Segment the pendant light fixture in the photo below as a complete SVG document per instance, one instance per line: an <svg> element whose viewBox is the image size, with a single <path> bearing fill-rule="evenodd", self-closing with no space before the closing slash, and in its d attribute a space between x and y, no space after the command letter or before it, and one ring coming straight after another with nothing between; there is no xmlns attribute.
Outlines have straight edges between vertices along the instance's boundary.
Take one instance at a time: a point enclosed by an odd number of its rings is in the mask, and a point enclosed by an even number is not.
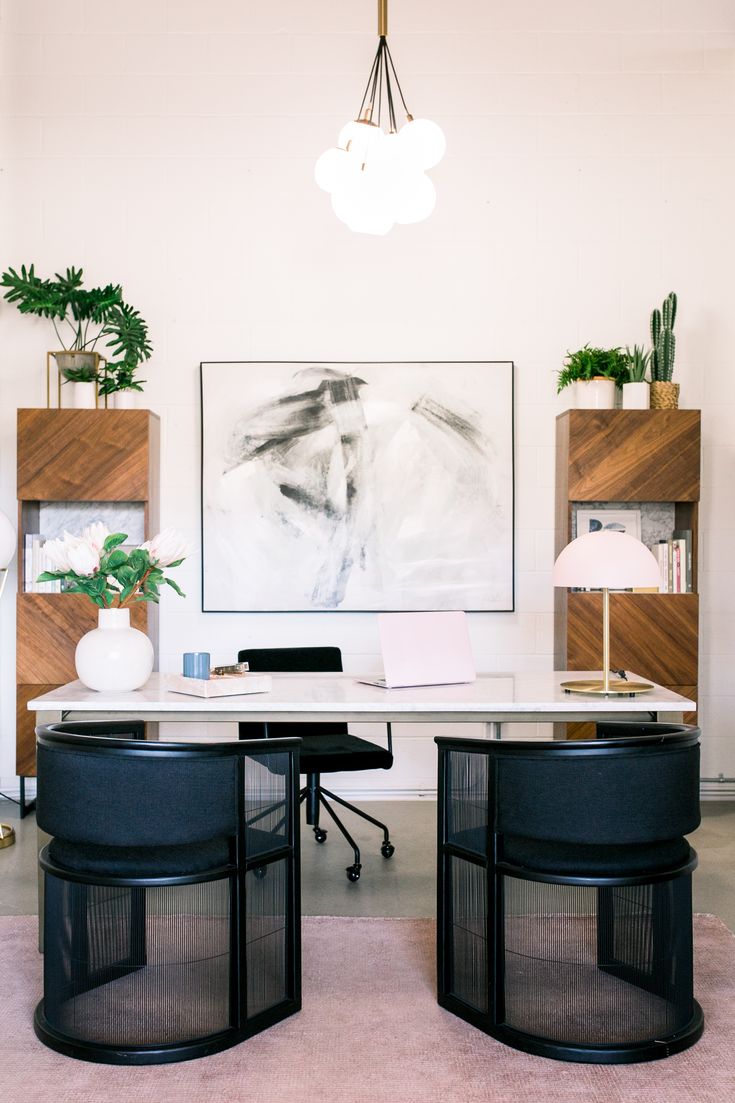
<svg viewBox="0 0 735 1103"><path fill-rule="evenodd" d="M435 187L425 172L441 161L446 144L443 132L436 123L425 119L414 119L407 107L387 42L387 0L378 0L378 46L357 117L340 130L337 147L325 151L316 162L315 175L318 186L331 194L334 213L355 232L385 235L396 223L407 224L422 221L433 212L436 199ZM405 122L398 126L394 88L397 92ZM384 117L387 131L381 126Z"/></svg>

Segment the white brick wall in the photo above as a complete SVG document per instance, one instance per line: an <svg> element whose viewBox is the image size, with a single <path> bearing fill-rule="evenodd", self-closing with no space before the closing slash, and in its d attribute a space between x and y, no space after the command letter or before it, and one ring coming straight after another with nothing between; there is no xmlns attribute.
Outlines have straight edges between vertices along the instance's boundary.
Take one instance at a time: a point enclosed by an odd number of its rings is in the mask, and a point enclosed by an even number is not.
<svg viewBox="0 0 735 1103"><path fill-rule="evenodd" d="M735 6L728 0L520 0L394 0L390 14L391 45L410 107L436 118L447 132L448 155L433 173L440 199L432 219L379 240L353 235L337 222L312 179L313 162L358 105L375 45L375 1L245 4L238 0L127 0L123 5L91 0L3 0L0 9L1 267L34 261L42 273L77 263L93 282L117 280L151 325L156 353L146 372L148 402L163 418L163 522L199 534L199 434L197 367L199 359L511 359L517 364L517 612L472 617L472 635L480 668L545 668L552 663L553 418L566 404L555 395L555 371L568 347L646 341L648 312L673 287L680 295L678 366L683 405L704 410L704 476L702 511L702 708L705 774L735 774L732 667L735 659L732 485L735 477L733 348L735 337L731 267L734 239ZM198 559L182 568L188 600L164 597L162 665L174 670L184 648L208 648L223 661L241 645L332 639L343 647L351 670L377 664L375 619L359 614L204 616L199 612ZM43 366L50 330L3 305L0 309L0 507L14 515L15 408L43 402ZM13 601L9 587L2 608L0 775L9 783L13 772ZM430 732L399 730L402 767L374 782L400 790L425 787L433 774Z"/></svg>

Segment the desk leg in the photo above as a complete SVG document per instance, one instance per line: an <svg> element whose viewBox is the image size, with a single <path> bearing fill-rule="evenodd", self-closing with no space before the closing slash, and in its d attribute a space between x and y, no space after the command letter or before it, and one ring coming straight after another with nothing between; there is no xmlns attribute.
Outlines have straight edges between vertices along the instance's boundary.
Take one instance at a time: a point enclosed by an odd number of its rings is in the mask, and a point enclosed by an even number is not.
<svg viewBox="0 0 735 1103"><path fill-rule="evenodd" d="M486 722L485 727L485 739L501 740L502 736L502 726L501 722Z"/></svg>

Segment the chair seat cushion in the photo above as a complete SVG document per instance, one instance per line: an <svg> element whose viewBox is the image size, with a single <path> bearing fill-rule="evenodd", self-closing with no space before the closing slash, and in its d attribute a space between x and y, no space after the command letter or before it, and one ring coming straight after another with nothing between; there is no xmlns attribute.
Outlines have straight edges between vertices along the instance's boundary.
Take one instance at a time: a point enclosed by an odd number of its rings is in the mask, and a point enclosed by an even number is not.
<svg viewBox="0 0 735 1103"><path fill-rule="evenodd" d="M506 835L502 841L502 860L519 867L533 871L573 876L618 876L660 872L676 868L689 860L693 853L686 839L680 838L649 843L627 844L623 846L567 843Z"/></svg>
<svg viewBox="0 0 735 1103"><path fill-rule="evenodd" d="M367 769L389 769L393 762L393 755L386 748L347 733L330 733L322 735L307 736L303 741L300 751L300 772L305 774L347 771L357 771Z"/></svg>
<svg viewBox="0 0 735 1103"><path fill-rule="evenodd" d="M78 872L102 876L135 877L164 877L203 873L230 863L230 846L227 837L192 844L171 846L146 846L142 847L97 845L71 842L59 839L52 839L48 847L49 858L60 867Z"/></svg>

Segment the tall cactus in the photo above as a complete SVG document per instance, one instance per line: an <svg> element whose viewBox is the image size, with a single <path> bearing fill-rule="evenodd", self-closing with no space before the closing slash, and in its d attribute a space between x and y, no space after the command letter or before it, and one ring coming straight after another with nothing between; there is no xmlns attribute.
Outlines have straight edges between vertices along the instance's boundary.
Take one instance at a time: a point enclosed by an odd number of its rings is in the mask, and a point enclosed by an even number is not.
<svg viewBox="0 0 735 1103"><path fill-rule="evenodd" d="M664 301L661 310L657 309L653 310L650 323L652 347L651 362L651 378L655 381L671 381L672 377L675 357L676 341L673 331L677 310L677 295L672 291Z"/></svg>

